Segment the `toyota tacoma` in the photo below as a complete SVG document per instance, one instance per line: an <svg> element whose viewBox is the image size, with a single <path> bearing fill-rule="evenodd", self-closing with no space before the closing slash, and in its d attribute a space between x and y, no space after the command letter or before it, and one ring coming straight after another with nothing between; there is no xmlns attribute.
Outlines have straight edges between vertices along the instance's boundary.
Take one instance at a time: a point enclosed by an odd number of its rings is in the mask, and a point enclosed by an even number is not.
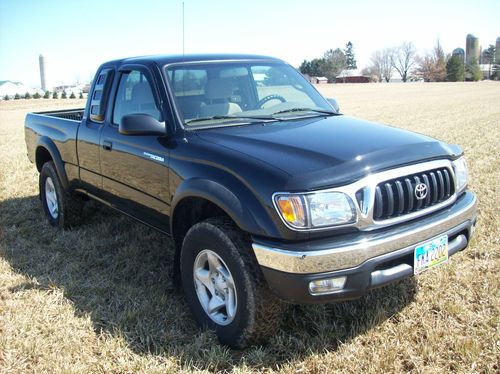
<svg viewBox="0 0 500 374"><path fill-rule="evenodd" d="M49 224L61 228L73 227L81 218L82 206L90 197L172 237L175 244L173 263L177 281L197 323L215 331L221 342L236 348L265 341L280 325L283 303L326 303L358 298L371 290L448 262L449 257L468 246L476 223L476 196L467 189L467 169L461 148L415 133L342 115L335 100L324 98L296 69L276 58L250 55L185 55L127 58L104 63L97 71L84 109L29 113L24 124L28 156L39 172L40 199Z"/></svg>

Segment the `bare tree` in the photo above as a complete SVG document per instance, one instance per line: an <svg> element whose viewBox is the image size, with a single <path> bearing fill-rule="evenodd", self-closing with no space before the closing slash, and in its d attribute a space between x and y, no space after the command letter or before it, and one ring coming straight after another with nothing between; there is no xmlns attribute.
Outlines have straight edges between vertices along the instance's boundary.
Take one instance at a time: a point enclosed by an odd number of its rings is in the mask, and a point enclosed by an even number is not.
<svg viewBox="0 0 500 374"><path fill-rule="evenodd" d="M432 54L428 54L421 58L419 57L416 58L418 65L416 70L421 77L427 82L440 82L446 80L446 60L444 52L439 40L438 39L435 47Z"/></svg>
<svg viewBox="0 0 500 374"><path fill-rule="evenodd" d="M403 82L407 81L410 70L415 63L416 59L416 48L412 42L404 42L398 47L394 48L394 52L391 58L391 63L393 67L400 75Z"/></svg>
<svg viewBox="0 0 500 374"><path fill-rule="evenodd" d="M380 82L383 78L387 82L389 82L393 73L392 58L393 50L388 48L382 50L378 50L374 52L371 58L372 66L372 71L376 72Z"/></svg>

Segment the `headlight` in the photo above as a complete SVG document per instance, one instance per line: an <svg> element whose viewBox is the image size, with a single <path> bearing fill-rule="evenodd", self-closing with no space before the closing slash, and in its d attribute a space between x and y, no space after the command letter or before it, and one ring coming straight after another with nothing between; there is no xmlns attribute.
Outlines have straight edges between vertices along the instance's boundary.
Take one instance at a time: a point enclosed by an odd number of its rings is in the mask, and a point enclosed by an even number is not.
<svg viewBox="0 0 500 374"><path fill-rule="evenodd" d="M280 215L288 225L298 229L303 229L318 228L346 224L355 222L356 218L355 208L350 198L345 194L341 192L318 192L320 193L296 194L279 194L274 196L275 205Z"/></svg>
<svg viewBox="0 0 500 374"><path fill-rule="evenodd" d="M461 157L453 162L454 172L455 170L456 192L458 193L462 191L466 188L467 184L468 176L468 172L466 162L464 157Z"/></svg>

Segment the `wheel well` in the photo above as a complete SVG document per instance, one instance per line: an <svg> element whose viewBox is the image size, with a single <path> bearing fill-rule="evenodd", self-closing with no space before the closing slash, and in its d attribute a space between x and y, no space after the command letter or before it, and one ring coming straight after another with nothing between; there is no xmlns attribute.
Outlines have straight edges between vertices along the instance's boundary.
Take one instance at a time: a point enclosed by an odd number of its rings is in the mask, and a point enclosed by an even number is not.
<svg viewBox="0 0 500 374"><path fill-rule="evenodd" d="M174 240L175 246L174 271L175 282L180 282L180 253L185 235L192 226L211 217L224 216L231 219L225 211L215 204L210 201L203 198L193 197L182 199L175 208L172 225L172 235Z"/></svg>
<svg viewBox="0 0 500 374"><path fill-rule="evenodd" d="M46 148L40 146L40 147L37 148L35 157L37 170L40 172L42 168L45 163L52 160L52 156Z"/></svg>

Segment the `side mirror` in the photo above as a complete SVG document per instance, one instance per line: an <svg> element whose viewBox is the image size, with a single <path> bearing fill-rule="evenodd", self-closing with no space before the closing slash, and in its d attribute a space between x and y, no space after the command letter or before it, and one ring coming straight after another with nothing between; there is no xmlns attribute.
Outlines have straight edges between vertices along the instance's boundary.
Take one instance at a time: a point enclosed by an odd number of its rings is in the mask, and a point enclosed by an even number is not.
<svg viewBox="0 0 500 374"><path fill-rule="evenodd" d="M338 102L335 99L331 98L327 98L326 100L328 101L334 110L338 113L340 112L338 111L340 111Z"/></svg>
<svg viewBox="0 0 500 374"><path fill-rule="evenodd" d="M156 119L149 115L145 114L130 114L122 117L121 121L119 125L119 132L124 135L166 135L166 130L164 122L160 122Z"/></svg>

